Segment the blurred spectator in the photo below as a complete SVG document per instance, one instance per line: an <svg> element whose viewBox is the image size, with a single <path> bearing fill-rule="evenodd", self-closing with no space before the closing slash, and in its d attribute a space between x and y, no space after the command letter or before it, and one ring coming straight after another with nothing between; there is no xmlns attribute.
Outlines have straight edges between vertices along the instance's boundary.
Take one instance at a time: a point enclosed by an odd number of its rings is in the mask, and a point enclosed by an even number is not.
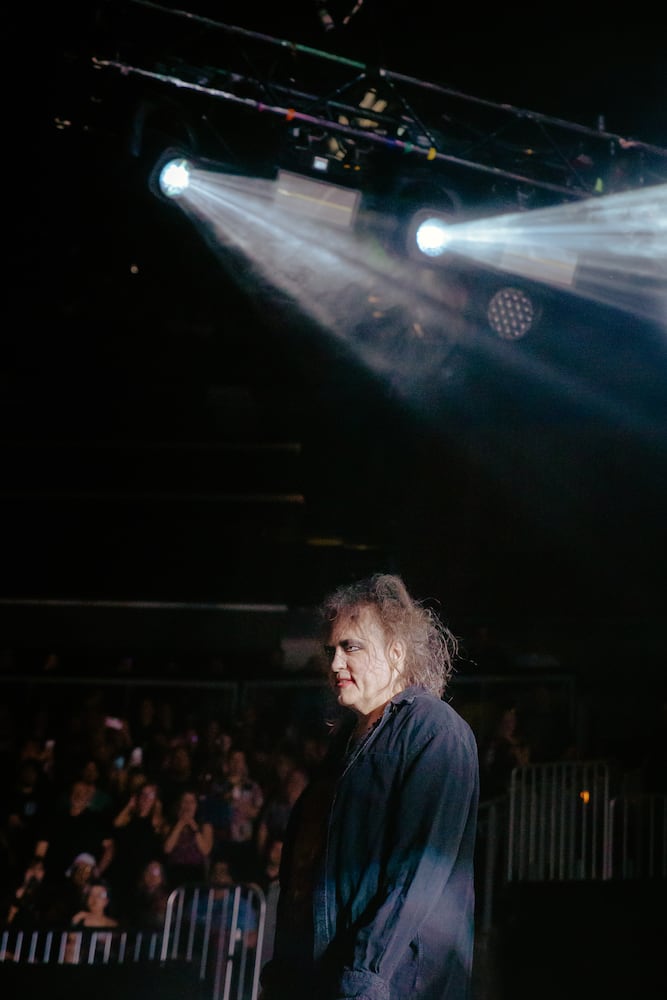
<svg viewBox="0 0 667 1000"><path fill-rule="evenodd" d="M84 907L73 916L71 922L73 927L90 930L90 935L82 932L79 943L68 937L68 954L65 961L75 963L83 960L90 961L92 947L101 960L106 961L113 942L113 934L99 931L104 928L112 929L118 927L118 922L109 912L111 901L109 886L102 880L96 880L91 883L87 893Z"/></svg>
<svg viewBox="0 0 667 1000"><path fill-rule="evenodd" d="M35 854L45 860L46 877L51 883L60 881L72 858L81 853L89 853L95 858L96 875L102 875L112 861L114 845L110 827L101 816L90 809L91 789L84 781L76 780L72 784L65 802L53 810L37 840Z"/></svg>
<svg viewBox="0 0 667 1000"><path fill-rule="evenodd" d="M88 888L84 908L75 913L71 921L72 925L92 928L111 927L118 927L118 921L109 915L108 910L110 906L110 892L108 884L102 880L94 880Z"/></svg>
<svg viewBox="0 0 667 1000"><path fill-rule="evenodd" d="M165 812L169 815L185 790L195 787L196 779L193 772L191 752L188 746L180 742L168 750L167 754L163 761L163 765L159 780Z"/></svg>
<svg viewBox="0 0 667 1000"><path fill-rule="evenodd" d="M36 859L27 866L22 883L17 887L6 911L4 918L4 925L12 924L15 929L21 929L25 930L38 928L42 923L46 905L46 900L43 883L45 871L44 864L41 859Z"/></svg>
<svg viewBox="0 0 667 1000"><path fill-rule="evenodd" d="M60 720L58 765L60 780L69 781L79 776L82 765L91 759L95 761L105 780L110 773L113 762L129 754L131 747L131 737L127 720L107 713L103 692L96 691L87 693L78 711L72 706L63 707Z"/></svg>
<svg viewBox="0 0 667 1000"><path fill-rule="evenodd" d="M308 771L309 775L320 765L324 758L329 742L328 734L325 727L321 725L308 728L304 733L302 740L302 758L303 764Z"/></svg>
<svg viewBox="0 0 667 1000"><path fill-rule="evenodd" d="M275 935L278 902L280 889L279 878L283 846L283 839L269 840L260 859L258 871L253 881L257 884L264 894L266 905L264 931L262 947L262 965L272 957Z"/></svg>
<svg viewBox="0 0 667 1000"><path fill-rule="evenodd" d="M274 837L267 841L259 857L258 868L252 879L266 894L272 886L277 886L279 882L280 865L282 856L283 838Z"/></svg>
<svg viewBox="0 0 667 1000"><path fill-rule="evenodd" d="M89 786L91 794L88 809L107 817L112 810L113 799L108 789L109 775L105 768L104 773L96 760L92 757L84 763L77 776Z"/></svg>
<svg viewBox="0 0 667 1000"><path fill-rule="evenodd" d="M135 885L134 891L128 896L124 913L129 923L138 928L163 929L170 891L164 864L157 857L150 860L141 871Z"/></svg>
<svg viewBox="0 0 667 1000"><path fill-rule="evenodd" d="M188 709L185 713L182 723L174 743L181 743L189 749L190 753L191 763L194 763L194 759L200 743L200 738L198 718L196 710Z"/></svg>
<svg viewBox="0 0 667 1000"><path fill-rule="evenodd" d="M163 837L165 829L165 821L157 783L146 781L140 789L132 793L126 803L113 819L114 838L116 847L114 859L108 871L108 876L118 898L120 911L127 908L140 876L150 861L163 858Z"/></svg>
<svg viewBox="0 0 667 1000"><path fill-rule="evenodd" d="M257 763L257 754L253 758L253 776L261 784L266 800L271 799L283 792L285 781L288 775L301 761L301 756L293 740L283 737L273 746L263 769L258 770Z"/></svg>
<svg viewBox="0 0 667 1000"><path fill-rule="evenodd" d="M251 702L247 702L243 707L241 713L234 718L232 735L234 747L244 751L248 756L255 752L262 744L264 735L257 706Z"/></svg>
<svg viewBox="0 0 667 1000"><path fill-rule="evenodd" d="M18 762L14 779L3 796L5 800L3 811L6 815L7 842L12 865L18 872L23 872L34 854L38 836L53 808L53 790L52 783L43 771L40 763L36 758L22 757Z"/></svg>
<svg viewBox="0 0 667 1000"><path fill-rule="evenodd" d="M309 780L309 775L304 767L294 766L283 777L281 785L266 801L259 816L256 833L256 846L259 857L263 856L265 850L269 842L283 839L292 809L297 800L305 789Z"/></svg>
<svg viewBox="0 0 667 1000"><path fill-rule="evenodd" d="M215 814L223 824L214 828L216 855L228 859L238 872L244 873L256 866L255 825L264 801L263 788L250 776L245 750L236 746L230 752L226 776L221 787L213 788L202 804L203 815L209 817Z"/></svg>
<svg viewBox="0 0 667 1000"><path fill-rule="evenodd" d="M191 789L182 792L177 804L175 821L167 829L163 843L166 870L170 887L174 887L190 883L203 883L207 879L209 859L213 845L213 829L211 824L200 815L198 798L195 790Z"/></svg>
<svg viewBox="0 0 667 1000"><path fill-rule="evenodd" d="M220 783L226 775L229 754L232 744L232 737L230 731L224 727L216 720L209 720L204 729L203 738L199 743L193 755L193 768L195 772L200 795L207 795L214 782Z"/></svg>
<svg viewBox="0 0 667 1000"><path fill-rule="evenodd" d="M69 923L72 917L84 907L88 890L94 878L96 859L91 853L83 852L75 857L64 874L64 878L45 882L42 914L44 923L51 927L63 926Z"/></svg>
<svg viewBox="0 0 667 1000"><path fill-rule="evenodd" d="M198 923L206 922L214 931L216 944L223 947L225 954L229 945L228 935L231 928L233 909L230 890L235 888L238 883L238 873L227 859L220 858L212 863L208 880L208 888L213 890L212 899L206 894L202 896L197 915ZM257 942L259 920L257 911L246 893L241 893L237 918L237 931L246 947L255 949Z"/></svg>
<svg viewBox="0 0 667 1000"><path fill-rule="evenodd" d="M151 773L157 773L161 766L169 747L172 736L172 723L170 715L166 712L160 710L154 699L146 694L141 700L138 709L131 722L131 729L135 746L140 748L143 766Z"/></svg>

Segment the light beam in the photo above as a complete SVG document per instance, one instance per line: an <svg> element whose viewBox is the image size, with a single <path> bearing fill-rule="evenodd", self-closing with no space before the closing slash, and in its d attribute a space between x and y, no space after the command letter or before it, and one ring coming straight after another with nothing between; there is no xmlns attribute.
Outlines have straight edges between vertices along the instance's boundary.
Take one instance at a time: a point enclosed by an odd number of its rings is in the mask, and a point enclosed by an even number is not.
<svg viewBox="0 0 667 1000"><path fill-rule="evenodd" d="M275 181L202 170L195 164L189 171L189 185L173 204L187 215L256 305L278 310L284 305L298 309L299 314L351 349L360 362L404 396L414 390L415 379L436 378L454 345L471 334L464 316L467 292L458 277L387 252L376 230L329 225L285 207L294 200L281 198Z"/></svg>
<svg viewBox="0 0 667 1000"><path fill-rule="evenodd" d="M454 254L480 265L566 291L662 323L667 323L667 185L659 185L540 210L454 224L445 217L446 239L442 244L439 260L445 266Z"/></svg>

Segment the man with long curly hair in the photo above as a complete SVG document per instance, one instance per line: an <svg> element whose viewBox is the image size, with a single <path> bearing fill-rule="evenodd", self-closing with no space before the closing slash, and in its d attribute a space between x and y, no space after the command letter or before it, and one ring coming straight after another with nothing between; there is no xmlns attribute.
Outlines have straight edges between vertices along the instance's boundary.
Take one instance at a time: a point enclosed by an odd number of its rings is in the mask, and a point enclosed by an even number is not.
<svg viewBox="0 0 667 1000"><path fill-rule="evenodd" d="M335 591L322 606L326 650L338 703L344 710L332 731L330 746L319 773L315 775L292 811L282 855L279 908L273 957L262 973L262 1000L465 1000L470 996L474 912L473 861L479 784L476 742L470 727L443 698L457 649L455 638L432 611L411 597L399 576L379 574Z"/></svg>

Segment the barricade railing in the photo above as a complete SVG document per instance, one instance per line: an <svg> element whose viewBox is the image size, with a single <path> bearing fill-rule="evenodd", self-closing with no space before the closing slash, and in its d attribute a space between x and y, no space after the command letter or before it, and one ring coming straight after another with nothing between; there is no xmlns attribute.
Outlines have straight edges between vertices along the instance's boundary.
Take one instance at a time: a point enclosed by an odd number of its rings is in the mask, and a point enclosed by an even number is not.
<svg viewBox="0 0 667 1000"><path fill-rule="evenodd" d="M0 962L10 962L28 964L86 965L99 964L103 965L159 962L164 932L156 930L131 930L78 928L56 929L14 929L10 927L0 933Z"/></svg>
<svg viewBox="0 0 667 1000"><path fill-rule="evenodd" d="M610 833L605 872L606 878L635 879L646 879L667 878L667 794L662 794L618 795L610 801Z"/></svg>
<svg viewBox="0 0 667 1000"><path fill-rule="evenodd" d="M178 968L182 981L191 984L193 995L208 1000L255 1000L259 989L259 974L267 953L264 940L266 909L265 895L258 886L237 884L220 889L197 885L178 888L170 894L163 930L125 930L116 928L6 929L0 934L0 964L12 963L16 966L153 966L157 969Z"/></svg>
<svg viewBox="0 0 667 1000"><path fill-rule="evenodd" d="M512 772L507 802L507 848L505 874L507 881L555 881L603 879L667 879L667 795L651 793L610 795L611 778L609 765L603 761L543 763L518 767Z"/></svg>
<svg viewBox="0 0 667 1000"><path fill-rule="evenodd" d="M509 793L508 842L506 876L508 881L555 881L605 878L609 844L609 820L610 782L609 765L604 761L559 762L531 764L515 768L511 775Z"/></svg>
<svg viewBox="0 0 667 1000"><path fill-rule="evenodd" d="M221 889L187 885L174 891L168 900L161 954L161 962L177 962L191 968L201 990L211 1000L255 1000L259 987L259 976L263 959L263 943L266 915L266 899L261 889L254 885L238 885Z"/></svg>

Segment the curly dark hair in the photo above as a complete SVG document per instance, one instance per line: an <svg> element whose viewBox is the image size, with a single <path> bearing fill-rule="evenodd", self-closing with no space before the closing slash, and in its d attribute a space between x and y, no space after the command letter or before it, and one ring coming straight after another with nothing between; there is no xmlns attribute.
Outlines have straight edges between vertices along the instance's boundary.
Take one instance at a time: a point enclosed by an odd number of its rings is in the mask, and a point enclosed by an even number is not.
<svg viewBox="0 0 667 1000"><path fill-rule="evenodd" d="M435 612L410 596L402 579L396 575L378 573L359 581L339 587L325 598L320 608L322 634L328 633L336 620L352 618L363 609L369 609L375 614L389 645L399 639L405 647L406 655L403 670L404 686L418 685L442 698L454 669L454 662L458 648L457 639L443 623Z"/></svg>

